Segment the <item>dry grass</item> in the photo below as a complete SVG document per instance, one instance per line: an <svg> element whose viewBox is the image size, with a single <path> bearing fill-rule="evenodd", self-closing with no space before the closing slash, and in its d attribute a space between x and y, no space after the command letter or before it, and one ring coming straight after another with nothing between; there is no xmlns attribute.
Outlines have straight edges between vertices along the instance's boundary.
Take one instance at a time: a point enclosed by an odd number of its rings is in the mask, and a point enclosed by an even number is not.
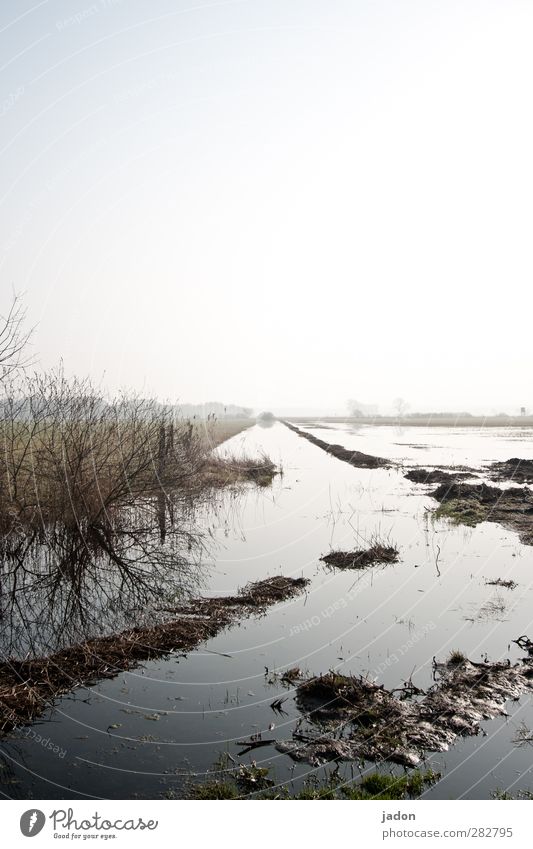
<svg viewBox="0 0 533 849"><path fill-rule="evenodd" d="M467 660L466 656L459 650L455 649L451 651L448 660L448 664L452 665L459 665L465 662Z"/></svg>
<svg viewBox="0 0 533 849"><path fill-rule="evenodd" d="M213 448L223 443L256 424L255 420L247 418L247 419L242 418L240 419L225 419L213 420L209 423L201 423L196 426L205 434L207 442Z"/></svg>
<svg viewBox="0 0 533 849"><path fill-rule="evenodd" d="M513 739L513 743L518 747L533 746L533 733L531 729L525 724L527 723L522 722L519 727Z"/></svg>
<svg viewBox="0 0 533 849"><path fill-rule="evenodd" d="M253 423L247 420L219 422L212 418L201 424L176 418L174 411L149 400L127 396L105 404L88 381L67 381L60 373L31 379L22 394L5 397L0 418L0 532L41 527L61 522L67 528L108 526L125 507L132 506L142 497L168 493L177 490L195 493L202 489L251 481L263 485L276 471L267 458L217 458L212 455L212 448Z"/></svg>
<svg viewBox="0 0 533 849"><path fill-rule="evenodd" d="M199 476L200 486L211 486L216 488L243 483L250 482L262 487L270 485L277 471L276 467L264 453L257 458L242 457L231 455L220 457L211 456L206 461Z"/></svg>
<svg viewBox="0 0 533 849"><path fill-rule="evenodd" d="M371 541L371 545L367 548L350 551L332 551L320 559L329 566L340 569L362 569L375 564L381 564L394 563L398 562L399 551L395 546L382 542L377 538Z"/></svg>

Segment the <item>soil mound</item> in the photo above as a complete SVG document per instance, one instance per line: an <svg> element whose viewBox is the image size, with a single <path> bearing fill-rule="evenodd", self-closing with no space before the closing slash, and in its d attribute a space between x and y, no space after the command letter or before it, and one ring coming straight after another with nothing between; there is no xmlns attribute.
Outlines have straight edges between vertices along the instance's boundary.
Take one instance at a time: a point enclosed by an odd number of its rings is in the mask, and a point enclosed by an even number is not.
<svg viewBox="0 0 533 849"><path fill-rule="evenodd" d="M473 473L466 471L454 471L450 472L442 469L436 469L414 468L405 473L404 477L412 482L419 484L426 484L428 485L453 482L463 478L473 477Z"/></svg>
<svg viewBox="0 0 533 849"><path fill-rule="evenodd" d="M493 463L489 466L489 470L491 478L496 481L506 481L511 480L520 483L533 484L533 460L529 460L517 458L512 458L506 461Z"/></svg>
<svg viewBox="0 0 533 849"><path fill-rule="evenodd" d="M502 489L485 484L455 483L441 484L431 495L442 504L437 511L437 516L451 519L456 522L473 526L483 521L495 522L517 532L522 543L533 546L533 492L527 488L514 487Z"/></svg>
<svg viewBox="0 0 533 849"><path fill-rule="evenodd" d="M394 547L377 544L367 549L357 550L349 552L337 551L333 551L319 559L329 566L341 569L362 569L374 564L383 563L393 563L398 562L398 550Z"/></svg>
<svg viewBox="0 0 533 849"><path fill-rule="evenodd" d="M366 759L376 761L386 760L409 766L416 766L428 751L446 751L457 737L478 734L481 721L505 714L505 701L517 698L533 686L533 659L525 659L513 666L508 663L474 663L466 659L460 662L452 658L446 663L434 664L439 681L425 694L409 682L399 691L388 691L381 685L360 677L340 675L334 672L304 681L297 688L296 703L304 717L293 733L292 739L277 742L277 749L290 755L294 760L307 762L315 766L334 760Z"/></svg>

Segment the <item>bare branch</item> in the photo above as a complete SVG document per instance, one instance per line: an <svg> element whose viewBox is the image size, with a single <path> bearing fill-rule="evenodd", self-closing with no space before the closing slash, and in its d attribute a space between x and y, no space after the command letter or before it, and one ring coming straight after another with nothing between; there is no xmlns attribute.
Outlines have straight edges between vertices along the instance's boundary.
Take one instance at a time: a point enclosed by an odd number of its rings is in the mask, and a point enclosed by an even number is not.
<svg viewBox="0 0 533 849"><path fill-rule="evenodd" d="M28 353L27 348L30 338L33 332L33 328L25 329L26 311L21 296L15 294L7 315L0 315L0 380L4 380L17 370L23 369L30 365L32 360Z"/></svg>

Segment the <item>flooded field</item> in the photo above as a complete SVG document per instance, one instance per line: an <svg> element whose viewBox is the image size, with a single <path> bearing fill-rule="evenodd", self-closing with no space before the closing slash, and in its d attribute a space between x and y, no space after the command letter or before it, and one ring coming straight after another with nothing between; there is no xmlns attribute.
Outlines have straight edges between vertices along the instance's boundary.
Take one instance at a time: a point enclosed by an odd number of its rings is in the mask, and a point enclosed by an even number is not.
<svg viewBox="0 0 533 849"><path fill-rule="evenodd" d="M176 653L89 686L76 686L30 726L19 727L0 741L0 778L3 794L15 798L78 798L179 797L186 794L189 781L201 779L226 752L238 763L270 767L276 782L297 787L311 774L322 775L328 767L297 763L279 749L301 723L294 682L283 680L283 672L298 667L304 675L321 675L333 670L343 675L362 675L392 691L408 681L424 692L435 682L435 665L457 650L474 662L518 660L525 654L513 641L525 634L533 638L532 605L533 547L520 543L517 533L491 521L469 527L432 516L439 503L429 495L436 488L411 482L403 476L412 467L466 466L484 482L488 464L514 457L533 460L532 428L357 427L318 422L300 428L323 442L395 461L391 468L356 468L327 453L278 422L269 427L255 426L225 443L218 451L267 455L283 470L270 487L250 489L241 494L224 494L198 518L209 533L209 545L197 556L191 576L181 575L179 584L208 596L232 595L247 583L278 575L310 579L305 593L231 626L186 656ZM422 798L489 798L497 789L514 795L533 788L530 745L516 742L523 727L533 728L533 702L527 694L506 702L507 715L482 722L480 735L458 738L446 752L430 753L422 764L442 774L440 780L422 793ZM399 550L397 561L356 569L339 569L320 560L330 552L367 548L376 538ZM105 621L132 622L151 614L138 600L123 611L116 591ZM2 629L3 655L29 651L22 625L15 631ZM375 763L358 761L341 764L342 775L355 778L377 768ZM260 734L265 744L244 754L240 742ZM71 627L64 621L45 642L49 646ZM403 773L400 764L380 763L379 771Z"/></svg>

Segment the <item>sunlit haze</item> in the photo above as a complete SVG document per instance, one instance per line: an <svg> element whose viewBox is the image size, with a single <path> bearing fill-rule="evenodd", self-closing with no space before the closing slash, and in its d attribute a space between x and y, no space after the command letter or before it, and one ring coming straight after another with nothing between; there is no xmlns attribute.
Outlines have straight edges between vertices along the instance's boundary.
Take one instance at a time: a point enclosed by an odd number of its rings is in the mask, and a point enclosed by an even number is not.
<svg viewBox="0 0 533 849"><path fill-rule="evenodd" d="M29 322L37 325L33 346L41 369L63 361L68 374L89 374L112 393L124 386L185 403L217 400L281 411L345 413L349 397L387 410L400 395L415 409L515 412L522 405L533 409L529 328L533 263L533 114L531 108L533 5L525 0L242 0L238 2L107 0L88 2L6 0L1 5L0 208L1 312L8 307L12 291L25 292Z"/></svg>

